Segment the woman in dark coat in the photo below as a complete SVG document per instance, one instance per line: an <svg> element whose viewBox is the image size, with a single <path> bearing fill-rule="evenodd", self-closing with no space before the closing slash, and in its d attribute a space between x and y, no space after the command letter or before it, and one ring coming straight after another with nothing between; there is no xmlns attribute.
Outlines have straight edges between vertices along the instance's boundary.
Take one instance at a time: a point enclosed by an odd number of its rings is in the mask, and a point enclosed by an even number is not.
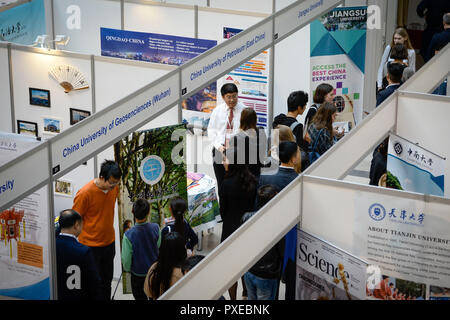
<svg viewBox="0 0 450 320"><path fill-rule="evenodd" d="M221 217L223 222L221 239L221 243L234 232L241 224L241 218L246 212L253 211L256 196L257 184L257 180L249 170L247 164L236 164L229 160L234 158L235 153L238 152L238 148L234 147L235 148L227 150L226 157L224 163L226 173L223 181L219 200ZM236 300L237 282L229 289L230 299ZM244 297L246 291L244 286Z"/></svg>

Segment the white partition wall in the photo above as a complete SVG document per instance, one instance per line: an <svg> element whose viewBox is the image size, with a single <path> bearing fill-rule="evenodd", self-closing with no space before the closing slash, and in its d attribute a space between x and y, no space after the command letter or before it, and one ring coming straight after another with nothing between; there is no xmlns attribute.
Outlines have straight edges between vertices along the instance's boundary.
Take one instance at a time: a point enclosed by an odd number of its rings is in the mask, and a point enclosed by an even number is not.
<svg viewBox="0 0 450 320"><path fill-rule="evenodd" d="M75 1L69 0L58 0L53 2L55 36L61 34L70 36L70 40L64 50L90 54L101 55L100 31L100 27L121 29L121 18L120 1L100 0L79 0Z"/></svg>
<svg viewBox="0 0 450 320"><path fill-rule="evenodd" d="M39 136L46 138L52 138L51 134L47 135L43 133L43 117L53 117L62 120L62 132L70 127L70 108L83 109L81 110L92 111L91 67L91 63L88 56L72 57L47 54L46 50L36 50L36 52L24 51L13 48L11 55L13 70L14 104L16 120L22 120L36 122L38 123L38 128ZM85 77L91 88L65 93L59 83L49 75L49 69L60 65L71 65L77 68ZM50 91L50 108L40 106L30 105L29 88L45 89Z"/></svg>
<svg viewBox="0 0 450 320"><path fill-rule="evenodd" d="M5 44L5 47L0 46L0 97L2 97L1 105L2 115L0 118L0 131L8 132L12 132L12 120L10 96L9 68L8 59L8 50Z"/></svg>
<svg viewBox="0 0 450 320"><path fill-rule="evenodd" d="M404 92L400 92L398 99L397 130L397 135L401 136L442 157L446 157L445 166L445 183L444 196L450 199L450 144L448 140L450 136L450 128L449 124L450 114L450 97L446 96L439 96L427 94L417 94Z"/></svg>
<svg viewBox="0 0 450 320"><path fill-rule="evenodd" d="M247 0L243 1L239 0L210 0L210 6L213 8L229 9L246 11L258 13L262 13L271 14L272 12L272 0Z"/></svg>
<svg viewBox="0 0 450 320"><path fill-rule="evenodd" d="M147 5L138 3L124 2L124 29L126 30L144 32L164 34L186 37L195 37L195 16L193 8L191 9L153 5Z"/></svg>

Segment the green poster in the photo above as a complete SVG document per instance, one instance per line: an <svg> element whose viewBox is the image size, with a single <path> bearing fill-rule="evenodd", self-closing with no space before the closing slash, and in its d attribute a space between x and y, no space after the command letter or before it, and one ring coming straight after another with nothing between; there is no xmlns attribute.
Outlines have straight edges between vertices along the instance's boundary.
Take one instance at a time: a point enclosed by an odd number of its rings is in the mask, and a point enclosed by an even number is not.
<svg viewBox="0 0 450 320"><path fill-rule="evenodd" d="M120 234L120 243L122 243L125 221L129 220L131 226L135 225L131 209L134 201L139 198L144 198L148 200L151 210L149 220L162 226L164 225L164 219L170 217L169 205L172 198L180 196L187 200L186 164L184 151L186 147L186 132L184 123L183 124L135 132L118 142L114 145L115 161L119 163L122 173L118 203ZM123 293L131 293L130 274L123 272Z"/></svg>

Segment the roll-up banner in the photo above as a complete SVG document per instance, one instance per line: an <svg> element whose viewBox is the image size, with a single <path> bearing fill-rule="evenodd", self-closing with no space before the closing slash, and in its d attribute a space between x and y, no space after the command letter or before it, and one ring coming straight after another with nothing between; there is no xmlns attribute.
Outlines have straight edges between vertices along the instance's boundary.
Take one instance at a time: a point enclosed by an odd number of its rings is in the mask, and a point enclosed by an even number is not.
<svg viewBox="0 0 450 320"><path fill-rule="evenodd" d="M138 32L106 28L101 28L101 55L106 56L115 57L156 63L180 66L193 58L217 45L217 41L152 33ZM217 85L215 81L210 84L185 100L180 103L183 109L183 117L188 122L192 122L198 118L204 118L215 108L216 104Z"/></svg>
<svg viewBox="0 0 450 320"><path fill-rule="evenodd" d="M320 83L327 83L333 86L336 96L334 101L338 110L336 121L350 122L353 127L362 120L364 79L365 63L366 39L367 7L344 7L336 8L311 23L310 33L311 49L311 64L310 71L312 96Z"/></svg>
<svg viewBox="0 0 450 320"><path fill-rule="evenodd" d="M189 94L199 89L206 83L215 79L226 72L227 69L242 63L256 55L271 44L272 40L272 21L267 21L250 30L248 33L235 35L235 41L231 42L224 42L223 46L217 47L211 50L209 54L202 58L199 58L182 66L182 95Z"/></svg>
<svg viewBox="0 0 450 320"><path fill-rule="evenodd" d="M429 194L444 197L444 185L445 159L422 147L392 133L389 137L388 155L387 162L387 168L386 187L425 194Z"/></svg>
<svg viewBox="0 0 450 320"><path fill-rule="evenodd" d="M150 205L150 215L147 221L156 223L162 228L165 223L165 219L172 217L169 210L170 200L179 196L188 201L185 153L186 143L186 129L184 124L134 132L114 145L115 160L123 172L118 202L118 207L120 230L120 244L126 228L134 226L134 218L132 212L133 203L140 198L146 199ZM123 272L123 287L124 293L131 293L131 274Z"/></svg>
<svg viewBox="0 0 450 320"><path fill-rule="evenodd" d="M44 0L33 0L2 12L0 12L0 34L5 41L27 45L32 45L36 39L38 35L46 35L45 9L44 4Z"/></svg>
<svg viewBox="0 0 450 320"><path fill-rule="evenodd" d="M6 296L20 299L43 300L48 300L50 296L49 265L48 238L48 219L49 210L48 206L47 187L43 187L9 208L0 211L0 296ZM0 133L0 165L41 143L34 138L16 134ZM15 191L16 180L0 181L0 193Z"/></svg>
<svg viewBox="0 0 450 320"><path fill-rule="evenodd" d="M230 83L235 83L239 90L239 101L246 106L254 109L257 115L257 125L266 128L268 123L268 106L269 54L269 50L265 50L227 74L219 80L219 84ZM223 27L223 38L228 39L241 32L242 29Z"/></svg>
<svg viewBox="0 0 450 320"><path fill-rule="evenodd" d="M296 289L296 300L361 300L366 298L366 280L368 263L361 259L344 251L333 245L299 228L297 231L297 266Z"/></svg>
<svg viewBox="0 0 450 320"><path fill-rule="evenodd" d="M353 239L353 253L365 259L370 263L379 267L369 271L367 287L367 298L378 300L407 300L446 299L450 298L450 220L448 216L448 205L431 202L381 194L361 193L355 199L355 211Z"/></svg>

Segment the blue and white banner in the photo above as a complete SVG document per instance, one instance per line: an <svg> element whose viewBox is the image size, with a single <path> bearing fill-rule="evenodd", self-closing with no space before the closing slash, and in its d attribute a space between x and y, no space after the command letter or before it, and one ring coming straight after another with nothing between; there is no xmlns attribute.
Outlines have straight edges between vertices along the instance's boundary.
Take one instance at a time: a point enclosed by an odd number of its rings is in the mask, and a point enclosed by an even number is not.
<svg viewBox="0 0 450 320"><path fill-rule="evenodd" d="M391 133L389 138L389 142L387 164L387 187L414 192L439 196L444 196L444 183L445 159L403 138Z"/></svg>
<svg viewBox="0 0 450 320"><path fill-rule="evenodd" d="M40 35L46 34L46 28L45 13L44 0L35 0L30 2L23 4L0 13L0 35L7 41L27 45L33 44L37 36Z"/></svg>
<svg viewBox="0 0 450 320"><path fill-rule="evenodd" d="M115 57L157 63L180 66L193 58L215 46L218 42L214 40L199 39L167 35L162 34L138 32L105 28L101 28L101 55L106 56ZM197 119L201 120L216 107L216 103L217 85L215 81L209 85L183 101L181 105L184 110L184 118L188 118L187 122L192 122Z"/></svg>
<svg viewBox="0 0 450 320"><path fill-rule="evenodd" d="M0 212L0 296L12 297L21 299L40 300L48 300L50 296L48 234L49 230L48 226L49 216L47 187L45 186L9 208ZM42 142L34 138L18 134L0 133L0 164L5 163L8 158L12 159ZM15 178L7 181L0 182L0 193L14 191L16 184Z"/></svg>

